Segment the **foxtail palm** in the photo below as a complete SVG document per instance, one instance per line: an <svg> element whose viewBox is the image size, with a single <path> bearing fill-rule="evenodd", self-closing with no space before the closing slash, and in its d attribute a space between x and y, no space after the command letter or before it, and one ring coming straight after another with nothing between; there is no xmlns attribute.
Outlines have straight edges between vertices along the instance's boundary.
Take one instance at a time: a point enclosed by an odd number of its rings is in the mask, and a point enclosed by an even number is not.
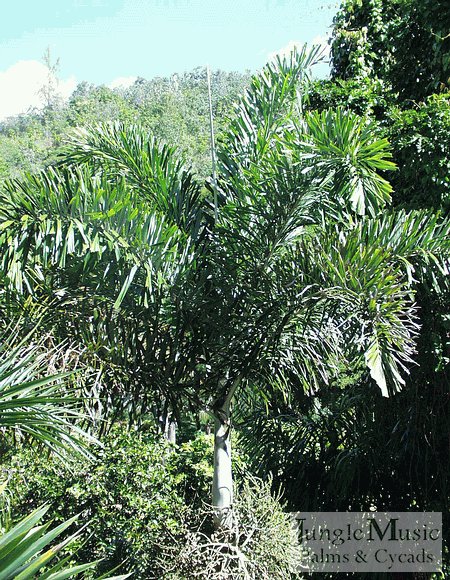
<svg viewBox="0 0 450 580"><path fill-rule="evenodd" d="M378 171L394 170L386 140L376 140L374 126L366 120L341 109L324 113L294 114L298 86L290 80L298 78L307 58L305 51L298 55L294 52L290 61L270 64L255 78L240 104L218 151L219 165L218 187L221 203L218 223L214 231L215 254L210 279L214 280L214 269L227 274L217 282L218 288L228 287L230 294L228 302L234 309L229 321L225 316L213 344L219 344L222 337L228 357L221 374L211 371L211 379L217 386L212 406L216 420L216 458L214 486L218 509L217 524L222 525L232 504L232 495L229 427L231 419L230 402L243 383L252 384L264 397L264 385L276 384L287 391L298 382L311 391L333 370L333 361L338 356L353 362L362 358L385 397L402 387L404 374L412 363L419 325L411 282L417 264L448 254L449 223L426 213L395 214L384 209L390 200L391 187ZM228 328L232 329L228 337L223 331ZM307 83L299 85L307 91Z"/></svg>
<svg viewBox="0 0 450 580"><path fill-rule="evenodd" d="M146 393L169 402L176 414L186 402L192 409L209 408L215 420L215 457L213 491L216 526L227 526L232 514L231 411L243 388L250 388L262 398L275 387L288 392L293 385L314 391L331 373L337 356L364 360L384 395L401 387L403 374L413 360L417 323L411 279L417 262L448 254L448 224L427 215L382 213L390 198L390 186L378 172L395 169L389 159L388 142L375 139L372 125L343 109L321 115L301 113L301 95L308 88L306 72L319 52L294 51L289 59L268 64L254 79L238 105L218 148L218 184L208 183L212 198L217 195L218 219L214 221L212 204L200 197L200 188L171 148L160 147L141 129L120 124L102 125L74 134L60 168L7 185L0 212L0 256L5 274L3 285L10 291L57 297L72 330L104 364L147 385ZM135 389L129 398L142 401L143 390ZM69 309L79 309L78 321L71 317Z"/></svg>

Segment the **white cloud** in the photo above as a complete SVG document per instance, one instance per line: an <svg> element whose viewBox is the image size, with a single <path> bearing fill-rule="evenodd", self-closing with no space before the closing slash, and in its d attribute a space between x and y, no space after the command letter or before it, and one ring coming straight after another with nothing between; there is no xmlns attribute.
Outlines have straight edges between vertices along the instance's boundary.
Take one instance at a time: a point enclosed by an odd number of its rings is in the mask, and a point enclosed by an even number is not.
<svg viewBox="0 0 450 580"><path fill-rule="evenodd" d="M48 69L42 64L35 60L28 61L20 61L12 66L5 72L0 72L0 85L2 88L0 95L0 121L7 117L26 112L31 107L42 108L42 103L36 92L47 82ZM65 81L60 81L58 91L64 99L68 98L76 88L77 82L74 76Z"/></svg>
<svg viewBox="0 0 450 580"><path fill-rule="evenodd" d="M109 85L107 86L111 89L115 88L120 86L124 88L127 88L133 84L137 79L137 77L118 77Z"/></svg>
<svg viewBox="0 0 450 580"><path fill-rule="evenodd" d="M268 53L267 57L266 62L273 59L278 55L282 58L284 57L288 57L295 47L300 51L302 47L303 43L300 41L296 41L290 40L287 46L279 50L274 52ZM325 60L328 60L329 57L328 32L327 35L320 35L314 38L309 46L316 45L320 45L322 49L324 49Z"/></svg>
<svg viewBox="0 0 450 580"><path fill-rule="evenodd" d="M76 88L78 84L78 83L74 75L73 74L70 78L65 81L60 81L58 89L62 96L64 100L69 99L73 92Z"/></svg>
<svg viewBox="0 0 450 580"><path fill-rule="evenodd" d="M285 57L289 57L290 54L294 49L296 47L301 50L302 44L300 41L294 41L290 40L289 44L285 47L277 51L268 53L266 61L273 60L276 56L280 56L281 58Z"/></svg>
<svg viewBox="0 0 450 580"><path fill-rule="evenodd" d="M330 46L328 43L328 41L330 37L328 33L324 34L326 35L320 35L314 38L311 44L314 45L320 45L324 50L325 59L327 60L329 59L330 51Z"/></svg>

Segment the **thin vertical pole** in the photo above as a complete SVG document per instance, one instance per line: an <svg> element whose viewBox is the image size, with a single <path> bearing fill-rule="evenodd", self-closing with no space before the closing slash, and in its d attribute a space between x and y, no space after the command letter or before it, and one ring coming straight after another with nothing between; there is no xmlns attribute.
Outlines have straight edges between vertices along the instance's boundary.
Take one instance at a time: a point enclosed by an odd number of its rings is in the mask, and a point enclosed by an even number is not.
<svg viewBox="0 0 450 580"><path fill-rule="evenodd" d="M212 164L213 172L214 199L214 218L216 224L218 217L218 211L217 188L216 170L215 157L215 147L214 134L213 123L212 104L211 91L210 70L209 63L207 63L207 73L208 89L209 101L210 123L211 145Z"/></svg>

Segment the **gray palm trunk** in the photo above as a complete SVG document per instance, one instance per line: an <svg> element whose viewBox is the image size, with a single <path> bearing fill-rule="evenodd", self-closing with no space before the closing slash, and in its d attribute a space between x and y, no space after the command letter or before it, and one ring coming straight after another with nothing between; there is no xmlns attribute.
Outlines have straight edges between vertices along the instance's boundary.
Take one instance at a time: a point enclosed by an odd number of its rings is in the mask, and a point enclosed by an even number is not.
<svg viewBox="0 0 450 580"><path fill-rule="evenodd" d="M231 446L231 403L236 390L242 381L242 376L238 376L227 395L223 405L214 413L214 467L212 491L212 500L214 524L217 529L222 529L231 528L233 524L233 513L232 509L233 501L233 486L232 469Z"/></svg>
<svg viewBox="0 0 450 580"><path fill-rule="evenodd" d="M232 474L231 451L231 433L230 414L223 412L215 416L214 431L214 469L212 493L212 499L214 522L216 528L232 527L232 512L233 490Z"/></svg>

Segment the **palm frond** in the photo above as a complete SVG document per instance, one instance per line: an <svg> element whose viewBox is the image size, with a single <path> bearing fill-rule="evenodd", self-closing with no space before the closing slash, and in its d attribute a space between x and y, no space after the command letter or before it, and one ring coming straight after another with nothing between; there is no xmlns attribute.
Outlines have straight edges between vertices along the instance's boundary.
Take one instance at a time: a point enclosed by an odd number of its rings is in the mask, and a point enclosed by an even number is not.
<svg viewBox="0 0 450 580"><path fill-rule="evenodd" d="M50 522L41 526L40 522L48 510L50 506L42 506L31 513L0 537L0 580L29 580L37 577L41 580L63 580L77 575L96 566L99 562L93 562L85 564L67 567L72 555L61 558L56 564L51 563L65 548L79 538L86 526L79 529L66 539L55 546L48 548L51 543L77 520L78 515L49 530ZM107 580L125 580L130 574L110 578ZM47 568L43 574L38 574L43 567Z"/></svg>
<svg viewBox="0 0 450 580"><path fill-rule="evenodd" d="M299 165L303 171L328 188L334 203L344 211L355 213L359 215L375 215L391 201L392 188L386 179L379 175L378 171L395 171L395 165L389 160L392 156L389 150L388 140L376 138L377 130L375 123L341 108L336 109L322 112L306 112L301 120L294 121L294 129L286 138L285 154L292 155L293 163Z"/></svg>
<svg viewBox="0 0 450 580"><path fill-rule="evenodd" d="M29 333L25 338L18 340L17 331L12 327L8 329L9 336L0 346L0 427L9 432L14 432L22 437L28 437L46 447L66 462L70 453L91 459L93 455L88 448L88 443L100 444L97 440L81 429L78 425L85 417L82 408L82 402L69 385L75 378L74 371L61 372L48 376L47 369L51 359L56 353L44 348L42 342L32 340L33 333Z"/></svg>
<svg viewBox="0 0 450 580"><path fill-rule="evenodd" d="M121 122L105 123L74 130L68 139L68 153L62 157L61 164L70 166L87 165L103 176L107 176L108 180L116 181L120 177L124 177L128 185L137 193L139 198L147 200L155 211L164 214L167 220L193 235L197 235L202 222L205 218L199 185L193 180L193 174L182 158L178 156L176 148L165 144L160 145L150 133L137 125L129 125Z"/></svg>

